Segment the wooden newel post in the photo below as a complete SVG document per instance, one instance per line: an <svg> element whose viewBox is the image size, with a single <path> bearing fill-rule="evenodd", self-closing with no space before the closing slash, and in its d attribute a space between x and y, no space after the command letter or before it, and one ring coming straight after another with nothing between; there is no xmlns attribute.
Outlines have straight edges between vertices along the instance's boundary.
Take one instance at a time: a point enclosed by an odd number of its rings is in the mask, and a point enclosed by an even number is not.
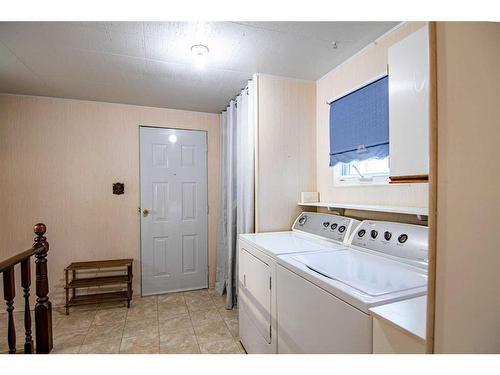
<svg viewBox="0 0 500 375"><path fill-rule="evenodd" d="M46 227L43 223L39 223L34 226L34 232L36 235L33 246L37 248L35 255L36 273L36 294L37 296L35 308L36 345L36 351L38 354L43 353L50 353L53 347L52 324L52 316L51 303L48 296L49 288L48 283L47 260L47 253L49 249L49 245L44 235L46 232Z"/></svg>

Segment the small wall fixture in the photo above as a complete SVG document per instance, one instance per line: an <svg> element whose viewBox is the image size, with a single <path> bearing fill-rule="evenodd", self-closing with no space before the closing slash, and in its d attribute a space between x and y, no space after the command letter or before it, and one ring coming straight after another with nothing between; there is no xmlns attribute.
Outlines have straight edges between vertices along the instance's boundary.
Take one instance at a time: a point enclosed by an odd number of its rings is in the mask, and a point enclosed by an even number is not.
<svg viewBox="0 0 500 375"><path fill-rule="evenodd" d="M208 47L204 45L200 44L196 44L191 47L191 51L194 56L195 61L195 65L199 68L203 68L205 66L206 60L206 56L208 55L209 51Z"/></svg>
<svg viewBox="0 0 500 375"><path fill-rule="evenodd" d="M121 195L124 194L124 183L116 182L118 183L113 183L113 194L117 195Z"/></svg>

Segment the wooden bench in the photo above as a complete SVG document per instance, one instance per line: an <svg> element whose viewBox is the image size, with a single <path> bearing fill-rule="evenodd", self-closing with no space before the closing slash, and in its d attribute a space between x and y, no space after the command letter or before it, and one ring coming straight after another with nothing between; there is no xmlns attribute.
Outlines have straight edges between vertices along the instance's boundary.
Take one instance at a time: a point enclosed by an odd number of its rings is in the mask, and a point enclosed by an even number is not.
<svg viewBox="0 0 500 375"><path fill-rule="evenodd" d="M132 273L133 259L115 259L110 260L79 262L72 263L65 268L66 310L66 315L69 315L69 307L74 306L116 301L126 301L129 308L132 297L132 281L133 275ZM85 277L81 278L77 278L77 271L102 271L103 269L113 271L125 271L125 274L121 274L106 276ZM77 295L77 289L82 289L92 287L99 287L102 286L115 286L120 289L126 288L126 290L119 290L111 292L106 292ZM72 292L71 299L69 296L70 289ZM69 278L70 271L72 275L71 280Z"/></svg>

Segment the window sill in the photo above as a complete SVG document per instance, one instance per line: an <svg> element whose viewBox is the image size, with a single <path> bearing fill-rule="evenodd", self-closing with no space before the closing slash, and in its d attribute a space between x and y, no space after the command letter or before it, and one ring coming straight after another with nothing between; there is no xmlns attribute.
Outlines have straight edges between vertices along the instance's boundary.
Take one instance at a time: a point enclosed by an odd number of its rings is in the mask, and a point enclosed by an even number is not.
<svg viewBox="0 0 500 375"><path fill-rule="evenodd" d="M388 176L375 176L372 180L368 181L362 181L358 178L354 178L336 179L334 181L334 187L355 187L378 186L390 186Z"/></svg>

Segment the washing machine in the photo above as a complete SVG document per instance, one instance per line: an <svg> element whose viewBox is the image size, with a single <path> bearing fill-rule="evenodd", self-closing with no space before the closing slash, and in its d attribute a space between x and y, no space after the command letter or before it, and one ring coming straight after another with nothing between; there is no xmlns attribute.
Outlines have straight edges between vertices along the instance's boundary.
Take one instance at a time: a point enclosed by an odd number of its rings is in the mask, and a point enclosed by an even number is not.
<svg viewBox="0 0 500 375"><path fill-rule="evenodd" d="M328 250L297 254L282 254L277 257L276 277L277 289L277 341L278 353L372 353L372 318L369 312L369 308L427 294L428 228L424 226L380 221L363 221L356 229L351 238L349 245L342 249Z"/></svg>
<svg viewBox="0 0 500 375"><path fill-rule="evenodd" d="M277 353L277 310L276 260L278 256L288 254L301 254L310 252L329 251L336 251L344 249L359 221L351 218L330 214L304 212L297 217L290 231L249 234L240 234L238 243L239 259L238 303L239 307L239 334L241 343L248 353Z"/></svg>

